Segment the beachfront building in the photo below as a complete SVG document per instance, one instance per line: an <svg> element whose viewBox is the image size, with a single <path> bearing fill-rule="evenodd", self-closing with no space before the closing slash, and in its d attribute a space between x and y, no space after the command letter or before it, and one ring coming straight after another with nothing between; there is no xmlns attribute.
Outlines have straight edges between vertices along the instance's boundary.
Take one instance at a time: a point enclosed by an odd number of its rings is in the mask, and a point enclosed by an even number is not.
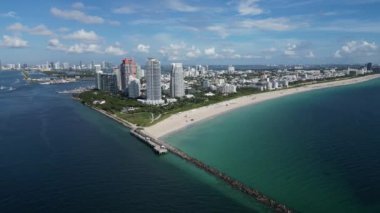
<svg viewBox="0 0 380 213"><path fill-rule="evenodd" d="M142 79L140 78L144 77L144 70L140 68L142 67L139 65L137 65L136 68L136 78L138 79Z"/></svg>
<svg viewBox="0 0 380 213"><path fill-rule="evenodd" d="M211 84L210 80L206 79L202 81L202 86L204 89L208 89L211 85Z"/></svg>
<svg viewBox="0 0 380 213"><path fill-rule="evenodd" d="M136 78L131 78L128 87L128 97L131 98L137 98L141 96L141 87L140 80Z"/></svg>
<svg viewBox="0 0 380 213"><path fill-rule="evenodd" d="M156 105L164 103L163 99L162 101L161 86L161 65L160 61L154 58L149 58L147 61L145 74L146 84L146 94L147 98L145 102L145 103L153 105Z"/></svg>
<svg viewBox="0 0 380 213"><path fill-rule="evenodd" d="M123 58L121 65L120 64L120 68L121 86L120 84L121 91L126 92L129 82L129 80L131 76L135 78L136 78L137 69L137 65L133 58L131 59L125 58L124 60Z"/></svg>
<svg viewBox="0 0 380 213"><path fill-rule="evenodd" d="M118 92L117 83L117 78L115 74L111 73L101 73L100 75L99 73L100 80L100 84L98 89L103 91L112 93L116 94Z"/></svg>
<svg viewBox="0 0 380 213"><path fill-rule="evenodd" d="M121 75L120 70L119 68L115 68L114 67L113 72L116 76L117 80L117 87L119 91L122 91L121 84Z"/></svg>
<svg viewBox="0 0 380 213"><path fill-rule="evenodd" d="M237 87L235 85L229 84L225 84L223 85L218 87L218 91L223 94L229 94L238 92L236 90Z"/></svg>
<svg viewBox="0 0 380 213"><path fill-rule="evenodd" d="M184 76L182 63L172 63L171 77L170 80L170 91L171 97L182 97L185 95Z"/></svg>
<svg viewBox="0 0 380 213"><path fill-rule="evenodd" d="M100 71L96 71L95 76L95 88L99 90L101 89L101 76L103 73L103 72L99 70Z"/></svg>

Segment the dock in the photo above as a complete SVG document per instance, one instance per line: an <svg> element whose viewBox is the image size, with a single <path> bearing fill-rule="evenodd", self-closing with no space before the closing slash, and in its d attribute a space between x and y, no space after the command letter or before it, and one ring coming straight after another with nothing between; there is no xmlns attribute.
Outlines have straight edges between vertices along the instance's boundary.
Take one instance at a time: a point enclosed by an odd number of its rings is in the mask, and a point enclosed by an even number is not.
<svg viewBox="0 0 380 213"><path fill-rule="evenodd" d="M155 152L160 155L165 154L168 152L168 151L165 145L158 143L152 138L148 136L140 134L138 129L132 129L130 133L139 139L140 139L140 141L144 142L151 147L152 147Z"/></svg>
<svg viewBox="0 0 380 213"><path fill-rule="evenodd" d="M294 212L289 208L285 205L280 203L266 196L262 193L252 188L214 168L190 156L184 152L179 149L172 146L168 144L163 141L150 136L146 133L141 128L131 129L131 134L133 135L150 146L154 149L156 153L160 154L164 154L170 152L192 164L213 176L221 180L233 188L242 192L253 198L260 203L270 208L275 212L284 213L289 213Z"/></svg>

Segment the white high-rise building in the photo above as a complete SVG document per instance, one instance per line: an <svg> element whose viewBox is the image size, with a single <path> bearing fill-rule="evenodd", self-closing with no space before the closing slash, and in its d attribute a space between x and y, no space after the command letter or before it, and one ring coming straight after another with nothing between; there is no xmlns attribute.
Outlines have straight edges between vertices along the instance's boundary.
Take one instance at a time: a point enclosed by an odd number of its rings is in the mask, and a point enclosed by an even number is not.
<svg viewBox="0 0 380 213"><path fill-rule="evenodd" d="M121 79L122 81L121 76L120 70L119 68L115 68L114 67L113 72L116 76L117 80L117 87L119 91L122 91L121 84Z"/></svg>
<svg viewBox="0 0 380 213"><path fill-rule="evenodd" d="M147 98L146 103L149 104L155 105L162 104L163 102L161 94L161 66L160 61L154 58L149 58L147 62L145 74L146 82L146 94Z"/></svg>
<svg viewBox="0 0 380 213"><path fill-rule="evenodd" d="M229 66L228 67L228 73L230 73L230 74L235 72L235 67L231 65Z"/></svg>
<svg viewBox="0 0 380 213"><path fill-rule="evenodd" d="M171 97L181 97L185 96L184 77L184 75L182 63L172 63L171 78L170 85Z"/></svg>
<svg viewBox="0 0 380 213"><path fill-rule="evenodd" d="M101 71L101 65L97 64L95 65L94 66L96 72Z"/></svg>
<svg viewBox="0 0 380 213"><path fill-rule="evenodd" d="M225 84L219 87L218 88L219 92L223 93L224 94L228 94L235 93L237 92L236 88L238 88L234 85L230 84Z"/></svg>
<svg viewBox="0 0 380 213"><path fill-rule="evenodd" d="M141 93L141 89L140 80L135 78L131 76L130 79L130 81L128 87L128 97L131 98L136 98L140 97Z"/></svg>
<svg viewBox="0 0 380 213"><path fill-rule="evenodd" d="M103 73L103 72L99 70L100 71L96 71L95 78L95 88L101 90L102 88L101 76Z"/></svg>

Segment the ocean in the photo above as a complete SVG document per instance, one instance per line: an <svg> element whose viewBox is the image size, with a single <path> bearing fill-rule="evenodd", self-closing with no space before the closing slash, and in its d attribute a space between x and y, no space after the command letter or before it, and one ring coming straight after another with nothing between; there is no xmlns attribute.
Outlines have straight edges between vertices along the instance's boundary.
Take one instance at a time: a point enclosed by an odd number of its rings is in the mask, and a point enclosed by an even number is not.
<svg viewBox="0 0 380 213"><path fill-rule="evenodd" d="M171 154L160 156L155 155L151 149L130 135L128 129L75 101L68 95L55 93L65 89L88 85L93 82L80 82L72 84L56 85L29 84L23 81L21 72L0 72L0 212L199 212L272 212L270 210L220 181ZM359 84L319 90L285 97L242 108L203 122L166 137L167 141L208 164L212 165L269 196L300 212L380 212L380 136L377 132L380 128L380 79Z"/></svg>
<svg viewBox="0 0 380 213"><path fill-rule="evenodd" d="M233 190L189 164L172 155L156 156L151 149L131 136L128 129L73 100L69 95L55 93L57 91L89 85L94 82L82 82L60 85L49 85L29 84L23 81L21 72L2 71L0 75L0 207L0 213L29 212L172 212L237 212L268 211L263 206L254 203L239 192Z"/></svg>
<svg viewBox="0 0 380 213"><path fill-rule="evenodd" d="M367 82L353 85L323 89L289 96L265 102L252 106L248 106L203 122L164 138L168 142L204 162L215 167L252 187L300 212L380 212L380 78Z"/></svg>

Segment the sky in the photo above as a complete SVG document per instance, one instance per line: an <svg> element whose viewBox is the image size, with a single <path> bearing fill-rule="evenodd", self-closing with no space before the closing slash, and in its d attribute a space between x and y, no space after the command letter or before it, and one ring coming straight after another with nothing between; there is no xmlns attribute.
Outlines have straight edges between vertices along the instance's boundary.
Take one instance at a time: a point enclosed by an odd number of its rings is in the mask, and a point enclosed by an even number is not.
<svg viewBox="0 0 380 213"><path fill-rule="evenodd" d="M319 0L171 0L89 0L85 1L57 0L48 1L44 0L23 1L19 0L1 0L0 15L0 60L4 63L24 63L35 64L55 61L75 63L106 60L117 64L125 57L135 58L141 65L149 57L159 58L163 64L175 62L190 64L327 64L335 63L340 64L363 63L369 62L380 63L380 0L337 0L333 1Z"/></svg>

